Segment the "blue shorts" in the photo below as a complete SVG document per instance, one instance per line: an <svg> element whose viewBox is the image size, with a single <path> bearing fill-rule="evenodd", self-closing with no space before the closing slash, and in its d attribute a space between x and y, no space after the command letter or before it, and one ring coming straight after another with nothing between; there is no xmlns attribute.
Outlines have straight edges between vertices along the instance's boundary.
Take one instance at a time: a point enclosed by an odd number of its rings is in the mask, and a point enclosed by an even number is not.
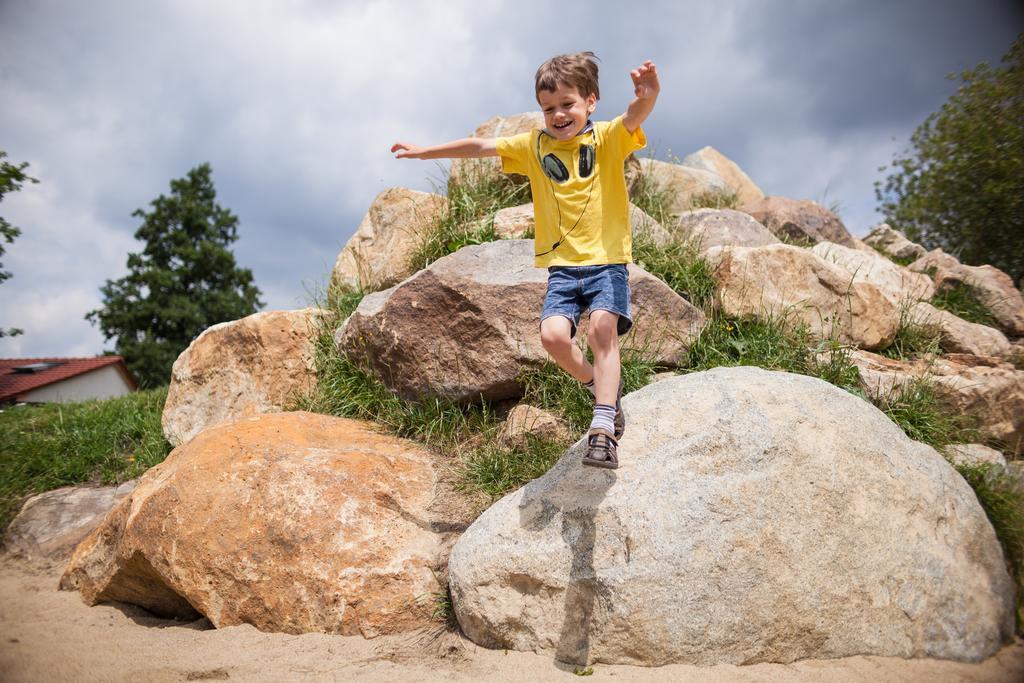
<svg viewBox="0 0 1024 683"><path fill-rule="evenodd" d="M626 334L633 325L630 310L630 291L626 264L608 264L584 266L554 266L548 268L547 290L541 315L541 324L546 318L557 315L569 319L571 323L571 337L575 336L580 316L584 310L605 310L618 314L617 332L620 336Z"/></svg>

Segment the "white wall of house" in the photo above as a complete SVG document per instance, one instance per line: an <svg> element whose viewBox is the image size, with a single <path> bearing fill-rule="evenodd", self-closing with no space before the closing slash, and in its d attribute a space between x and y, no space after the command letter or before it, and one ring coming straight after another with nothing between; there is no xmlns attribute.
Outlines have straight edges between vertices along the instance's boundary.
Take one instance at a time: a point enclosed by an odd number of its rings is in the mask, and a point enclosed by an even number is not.
<svg viewBox="0 0 1024 683"><path fill-rule="evenodd" d="M103 399L123 396L132 392L130 384L113 364L27 392L24 396L24 401L42 403L63 403L95 399Z"/></svg>

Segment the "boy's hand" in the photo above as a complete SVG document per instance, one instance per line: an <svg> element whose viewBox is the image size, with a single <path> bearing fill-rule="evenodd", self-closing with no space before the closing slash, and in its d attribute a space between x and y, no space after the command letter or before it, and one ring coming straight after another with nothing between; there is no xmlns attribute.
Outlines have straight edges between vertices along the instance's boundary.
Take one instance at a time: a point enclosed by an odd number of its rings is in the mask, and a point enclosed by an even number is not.
<svg viewBox="0 0 1024 683"><path fill-rule="evenodd" d="M392 153L398 152L394 157L400 159L406 158L417 159L424 159L424 148L404 142L397 142L390 148Z"/></svg>
<svg viewBox="0 0 1024 683"><path fill-rule="evenodd" d="M631 76L635 89L635 96L639 99L655 99L660 91L660 85L655 65L651 60L646 60L641 67L631 72Z"/></svg>

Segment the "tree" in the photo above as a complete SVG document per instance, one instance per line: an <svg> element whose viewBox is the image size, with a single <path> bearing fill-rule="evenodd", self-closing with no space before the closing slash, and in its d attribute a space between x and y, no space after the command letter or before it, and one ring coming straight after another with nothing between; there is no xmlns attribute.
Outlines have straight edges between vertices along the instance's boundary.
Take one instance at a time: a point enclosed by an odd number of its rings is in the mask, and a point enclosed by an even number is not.
<svg viewBox="0 0 1024 683"><path fill-rule="evenodd" d="M24 182L39 183L38 179L28 176L24 171L29 166L28 162L13 164L2 160L8 156L5 151L0 150L0 202L5 194L20 190ZM12 225L5 219L0 217L0 258L6 251L5 243L10 245L21 233L20 228ZM0 327L0 337L9 336L16 336L22 334L23 330L16 328L4 329ZM13 276L10 272L3 271L0 262L0 284Z"/></svg>
<svg viewBox="0 0 1024 683"><path fill-rule="evenodd" d="M875 191L885 220L928 248L940 247L972 265L991 264L1005 271L1019 282L1024 274L1024 34L1020 34L1002 60L1004 67L994 69L984 62L960 75L962 84L938 111L928 116L911 137L912 149L895 156L885 183L875 182Z"/></svg>
<svg viewBox="0 0 1024 683"><path fill-rule="evenodd" d="M116 349L143 386L155 386L168 383L173 362L198 334L215 323L237 319L253 313L263 306L250 269L238 268L228 245L237 240L238 218L217 204L209 164L203 164L189 171L187 177L171 181L171 196L161 195L151 203L152 211L137 210L131 215L144 219L134 237L146 244L141 253L130 253L127 260L129 274L117 280L107 280L102 290L104 306L85 315L86 319L99 326L106 339L117 338Z"/></svg>

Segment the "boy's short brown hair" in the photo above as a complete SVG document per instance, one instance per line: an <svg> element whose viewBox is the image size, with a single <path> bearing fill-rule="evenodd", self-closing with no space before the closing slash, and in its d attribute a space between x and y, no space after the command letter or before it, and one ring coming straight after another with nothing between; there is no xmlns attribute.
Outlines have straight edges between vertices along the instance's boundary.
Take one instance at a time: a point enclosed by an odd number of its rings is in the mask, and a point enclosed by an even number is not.
<svg viewBox="0 0 1024 683"><path fill-rule="evenodd" d="M536 72L535 79L535 95L544 90L551 91L556 90L559 84L563 84L576 87L583 99L594 93L596 99L600 99L598 80L598 59L591 50L572 54L555 56L543 63Z"/></svg>

